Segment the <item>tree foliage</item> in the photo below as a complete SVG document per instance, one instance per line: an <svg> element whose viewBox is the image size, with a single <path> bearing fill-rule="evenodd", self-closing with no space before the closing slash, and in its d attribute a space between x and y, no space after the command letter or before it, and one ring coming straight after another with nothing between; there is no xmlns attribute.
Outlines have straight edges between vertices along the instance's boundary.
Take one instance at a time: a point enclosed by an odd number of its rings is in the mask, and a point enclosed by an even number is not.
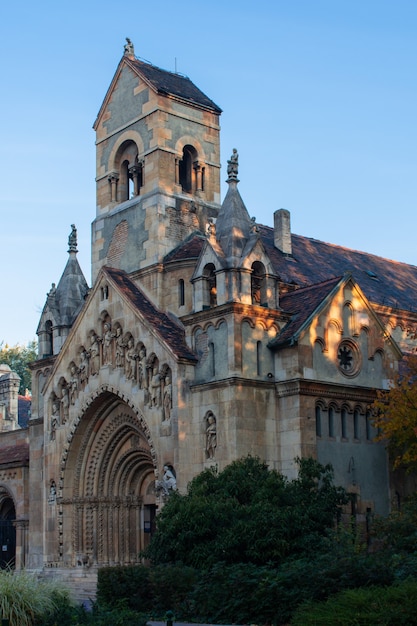
<svg viewBox="0 0 417 626"><path fill-rule="evenodd" d="M248 457L231 464L219 473L212 469L206 470L191 481L186 496L175 493L170 497L157 519L157 530L145 554L154 564L178 562L201 569L219 562L227 564L243 563L264 564L279 564L291 556L312 553L325 538L328 530L332 528L342 506L347 500L346 491L332 484L332 470L330 466L323 466L312 459L299 459L299 473L297 478L291 481L256 458Z"/></svg>
<svg viewBox="0 0 417 626"><path fill-rule="evenodd" d="M376 415L374 425L379 431L378 440L386 440L395 468L402 466L410 471L417 470L417 355L405 357L403 371L395 376L388 392L379 392L378 397L373 407Z"/></svg>
<svg viewBox="0 0 417 626"><path fill-rule="evenodd" d="M17 344L11 348L8 344L3 345L3 342L0 343L0 364L6 364L15 372L20 376L21 380L18 394L25 395L25 389L31 390L31 372L28 366L29 363L37 359L37 345L36 341L31 341L25 346Z"/></svg>

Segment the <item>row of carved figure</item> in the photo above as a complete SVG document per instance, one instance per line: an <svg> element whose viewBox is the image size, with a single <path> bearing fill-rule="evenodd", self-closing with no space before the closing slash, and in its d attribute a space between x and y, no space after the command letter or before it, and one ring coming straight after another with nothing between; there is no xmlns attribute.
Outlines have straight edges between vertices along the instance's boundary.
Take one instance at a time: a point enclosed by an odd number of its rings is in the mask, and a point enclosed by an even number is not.
<svg viewBox="0 0 417 626"><path fill-rule="evenodd" d="M51 423L51 439L57 426L66 422L68 418L70 404L74 405L80 391L84 390L90 378L98 375L101 367L106 366L123 369L125 377L138 385L144 392L144 403L151 408L162 408L162 420L170 420L172 407L172 375L169 366L165 363L160 367L158 358L153 352L148 355L145 345L140 341L136 343L133 336L130 332L124 333L120 324L116 324L113 330L110 319L106 318L100 336L94 329L89 333L89 347L82 346L78 352L78 356L70 362L68 370L68 378L62 377L57 388L51 395L50 404L52 416Z"/></svg>

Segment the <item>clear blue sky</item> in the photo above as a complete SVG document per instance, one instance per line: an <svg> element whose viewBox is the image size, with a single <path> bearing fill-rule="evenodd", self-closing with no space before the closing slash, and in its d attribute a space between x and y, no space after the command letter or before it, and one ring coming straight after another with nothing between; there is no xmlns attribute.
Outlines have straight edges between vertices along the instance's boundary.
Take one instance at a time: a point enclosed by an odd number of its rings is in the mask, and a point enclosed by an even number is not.
<svg viewBox="0 0 417 626"><path fill-rule="evenodd" d="M416 265L417 130L416 121L417 2L413 0L272 0L195 3L186 0L128 3L90 0L65 2L24 0L2 6L0 27L1 79L0 201L2 266L1 279L0 340L10 345L25 344L34 338L39 317L52 282L58 282L67 260L67 243L71 223L77 224L81 266L90 283L90 225L95 215L95 149L92 125L121 56L126 36L133 40L136 55L163 68L187 74L222 110L222 171L235 146L240 158L240 191L250 214L262 223L272 225L273 211L281 207L291 211L292 232Z"/></svg>

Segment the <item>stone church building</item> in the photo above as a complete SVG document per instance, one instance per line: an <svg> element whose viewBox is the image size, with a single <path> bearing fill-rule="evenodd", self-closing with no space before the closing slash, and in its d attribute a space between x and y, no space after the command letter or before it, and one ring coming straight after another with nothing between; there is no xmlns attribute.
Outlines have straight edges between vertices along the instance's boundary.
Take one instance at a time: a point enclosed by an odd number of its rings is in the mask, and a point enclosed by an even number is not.
<svg viewBox="0 0 417 626"><path fill-rule="evenodd" d="M234 149L223 172L220 159L220 108L185 76L166 71L136 58L129 39L95 121L97 204L92 226L92 279L90 288L77 262L77 230L71 226L67 264L58 283L52 284L38 326L39 358L33 365L32 414L26 429L2 421L0 440L0 518L14 517L16 566L73 577L95 578L98 566L135 563L149 541L157 512L173 487L184 493L190 480L207 467L224 468L230 461L251 454L292 478L297 474L296 457L311 456L334 467L336 482L352 492L352 513L362 520L373 514L387 514L393 500L404 495L404 482L390 471L384 444L374 442L371 407L377 389L387 389L404 353L415 351L417 326L417 268L291 233L290 213L282 208L273 213L273 227L255 223L238 190L238 153ZM220 177L227 178L228 191L221 202Z"/></svg>

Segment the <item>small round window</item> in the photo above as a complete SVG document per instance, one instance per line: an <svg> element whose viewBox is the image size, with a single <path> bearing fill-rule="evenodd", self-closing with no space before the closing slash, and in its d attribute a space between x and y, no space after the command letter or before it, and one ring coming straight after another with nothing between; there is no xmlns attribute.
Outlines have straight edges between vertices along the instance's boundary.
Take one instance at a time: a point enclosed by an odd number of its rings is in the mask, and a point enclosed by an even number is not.
<svg viewBox="0 0 417 626"><path fill-rule="evenodd" d="M339 345L337 353L338 365L339 369L344 376L352 377L357 375L360 369L361 364L360 353L356 344L350 340L343 340Z"/></svg>

